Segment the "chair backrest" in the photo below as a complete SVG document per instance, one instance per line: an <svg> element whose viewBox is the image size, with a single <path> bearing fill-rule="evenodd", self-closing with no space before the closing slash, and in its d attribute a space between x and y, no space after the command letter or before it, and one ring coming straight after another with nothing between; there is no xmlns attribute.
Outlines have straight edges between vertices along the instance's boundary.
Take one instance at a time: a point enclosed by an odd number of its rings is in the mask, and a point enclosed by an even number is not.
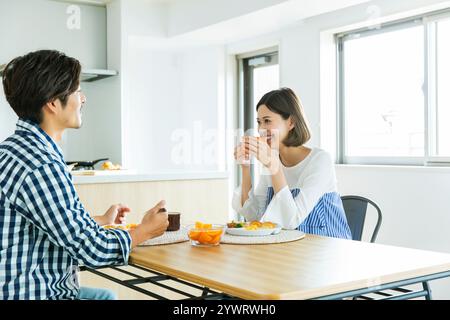
<svg viewBox="0 0 450 320"><path fill-rule="evenodd" d="M382 220L382 214L380 209L376 203L369 199L359 196L351 195L346 196L341 197L344 209L346 216L352 235L352 239L355 240L361 241L368 208L369 204L375 208L378 216L376 221L377 221L373 232L371 238L370 242L375 242Z"/></svg>

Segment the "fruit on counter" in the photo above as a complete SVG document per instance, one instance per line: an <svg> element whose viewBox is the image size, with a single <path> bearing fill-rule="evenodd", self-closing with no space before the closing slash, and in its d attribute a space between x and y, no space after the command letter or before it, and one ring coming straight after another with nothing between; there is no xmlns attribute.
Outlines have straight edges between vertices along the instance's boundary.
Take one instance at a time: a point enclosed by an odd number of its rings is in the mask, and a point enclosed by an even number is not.
<svg viewBox="0 0 450 320"><path fill-rule="evenodd" d="M207 224L200 222L195 222L195 228L198 229L210 229L212 228L212 224Z"/></svg>
<svg viewBox="0 0 450 320"><path fill-rule="evenodd" d="M121 169L121 165L118 164L114 164L110 161L105 161L102 165L102 169L105 170L119 170Z"/></svg>

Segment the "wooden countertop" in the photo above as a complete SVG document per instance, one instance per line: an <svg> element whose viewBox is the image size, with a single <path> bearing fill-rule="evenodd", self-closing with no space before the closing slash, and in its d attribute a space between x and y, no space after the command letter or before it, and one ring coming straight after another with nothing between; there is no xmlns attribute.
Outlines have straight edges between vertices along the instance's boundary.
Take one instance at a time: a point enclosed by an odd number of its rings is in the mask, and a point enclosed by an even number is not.
<svg viewBox="0 0 450 320"><path fill-rule="evenodd" d="M140 173L133 170L121 170L113 171L115 170L105 171L98 170L94 172L85 172L84 174L80 172L73 174L73 182L75 185L113 183L126 183L156 181L166 181L189 180L198 180L221 179L227 179L229 175L227 172L188 172L178 173L174 172L164 173Z"/></svg>

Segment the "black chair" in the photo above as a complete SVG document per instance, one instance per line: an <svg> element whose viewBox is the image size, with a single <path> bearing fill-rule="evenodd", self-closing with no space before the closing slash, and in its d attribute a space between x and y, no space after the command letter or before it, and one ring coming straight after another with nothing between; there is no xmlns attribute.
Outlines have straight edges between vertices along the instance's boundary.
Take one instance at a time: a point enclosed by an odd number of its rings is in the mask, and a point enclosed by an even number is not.
<svg viewBox="0 0 450 320"><path fill-rule="evenodd" d="M369 204L376 210L377 216L376 223L369 242L374 243L381 225L382 219L382 215L381 210L377 204L368 198L354 195L341 196L341 198L348 223L352 234L352 240L361 241L364 229ZM395 299L401 296L406 297L412 297L425 296L426 300L431 300L431 290L428 282L422 282L423 290L419 292L401 287L389 289L401 293L401 295L394 295L381 291L375 293L382 296L386 299ZM359 299L371 300L374 299L366 296L358 296L353 299Z"/></svg>
<svg viewBox="0 0 450 320"><path fill-rule="evenodd" d="M368 204L372 205L376 210L378 215L376 224L371 237L370 242L374 243L378 234L379 229L381 225L382 219L382 215L381 210L376 203L369 199L359 196L350 195L348 196L342 196L341 198L346 216L352 235L353 240L361 241L365 222L367 214Z"/></svg>

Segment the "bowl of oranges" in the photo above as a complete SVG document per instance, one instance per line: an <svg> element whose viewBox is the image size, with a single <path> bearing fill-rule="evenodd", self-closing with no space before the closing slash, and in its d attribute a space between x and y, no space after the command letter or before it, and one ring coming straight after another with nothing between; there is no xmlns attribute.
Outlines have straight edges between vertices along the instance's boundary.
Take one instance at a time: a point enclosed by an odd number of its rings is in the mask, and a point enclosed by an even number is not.
<svg viewBox="0 0 450 320"><path fill-rule="evenodd" d="M187 227L189 240L190 238L191 245L196 246L215 246L219 245L222 236L224 232L224 226L219 224L209 224L200 222L196 222L195 224Z"/></svg>

